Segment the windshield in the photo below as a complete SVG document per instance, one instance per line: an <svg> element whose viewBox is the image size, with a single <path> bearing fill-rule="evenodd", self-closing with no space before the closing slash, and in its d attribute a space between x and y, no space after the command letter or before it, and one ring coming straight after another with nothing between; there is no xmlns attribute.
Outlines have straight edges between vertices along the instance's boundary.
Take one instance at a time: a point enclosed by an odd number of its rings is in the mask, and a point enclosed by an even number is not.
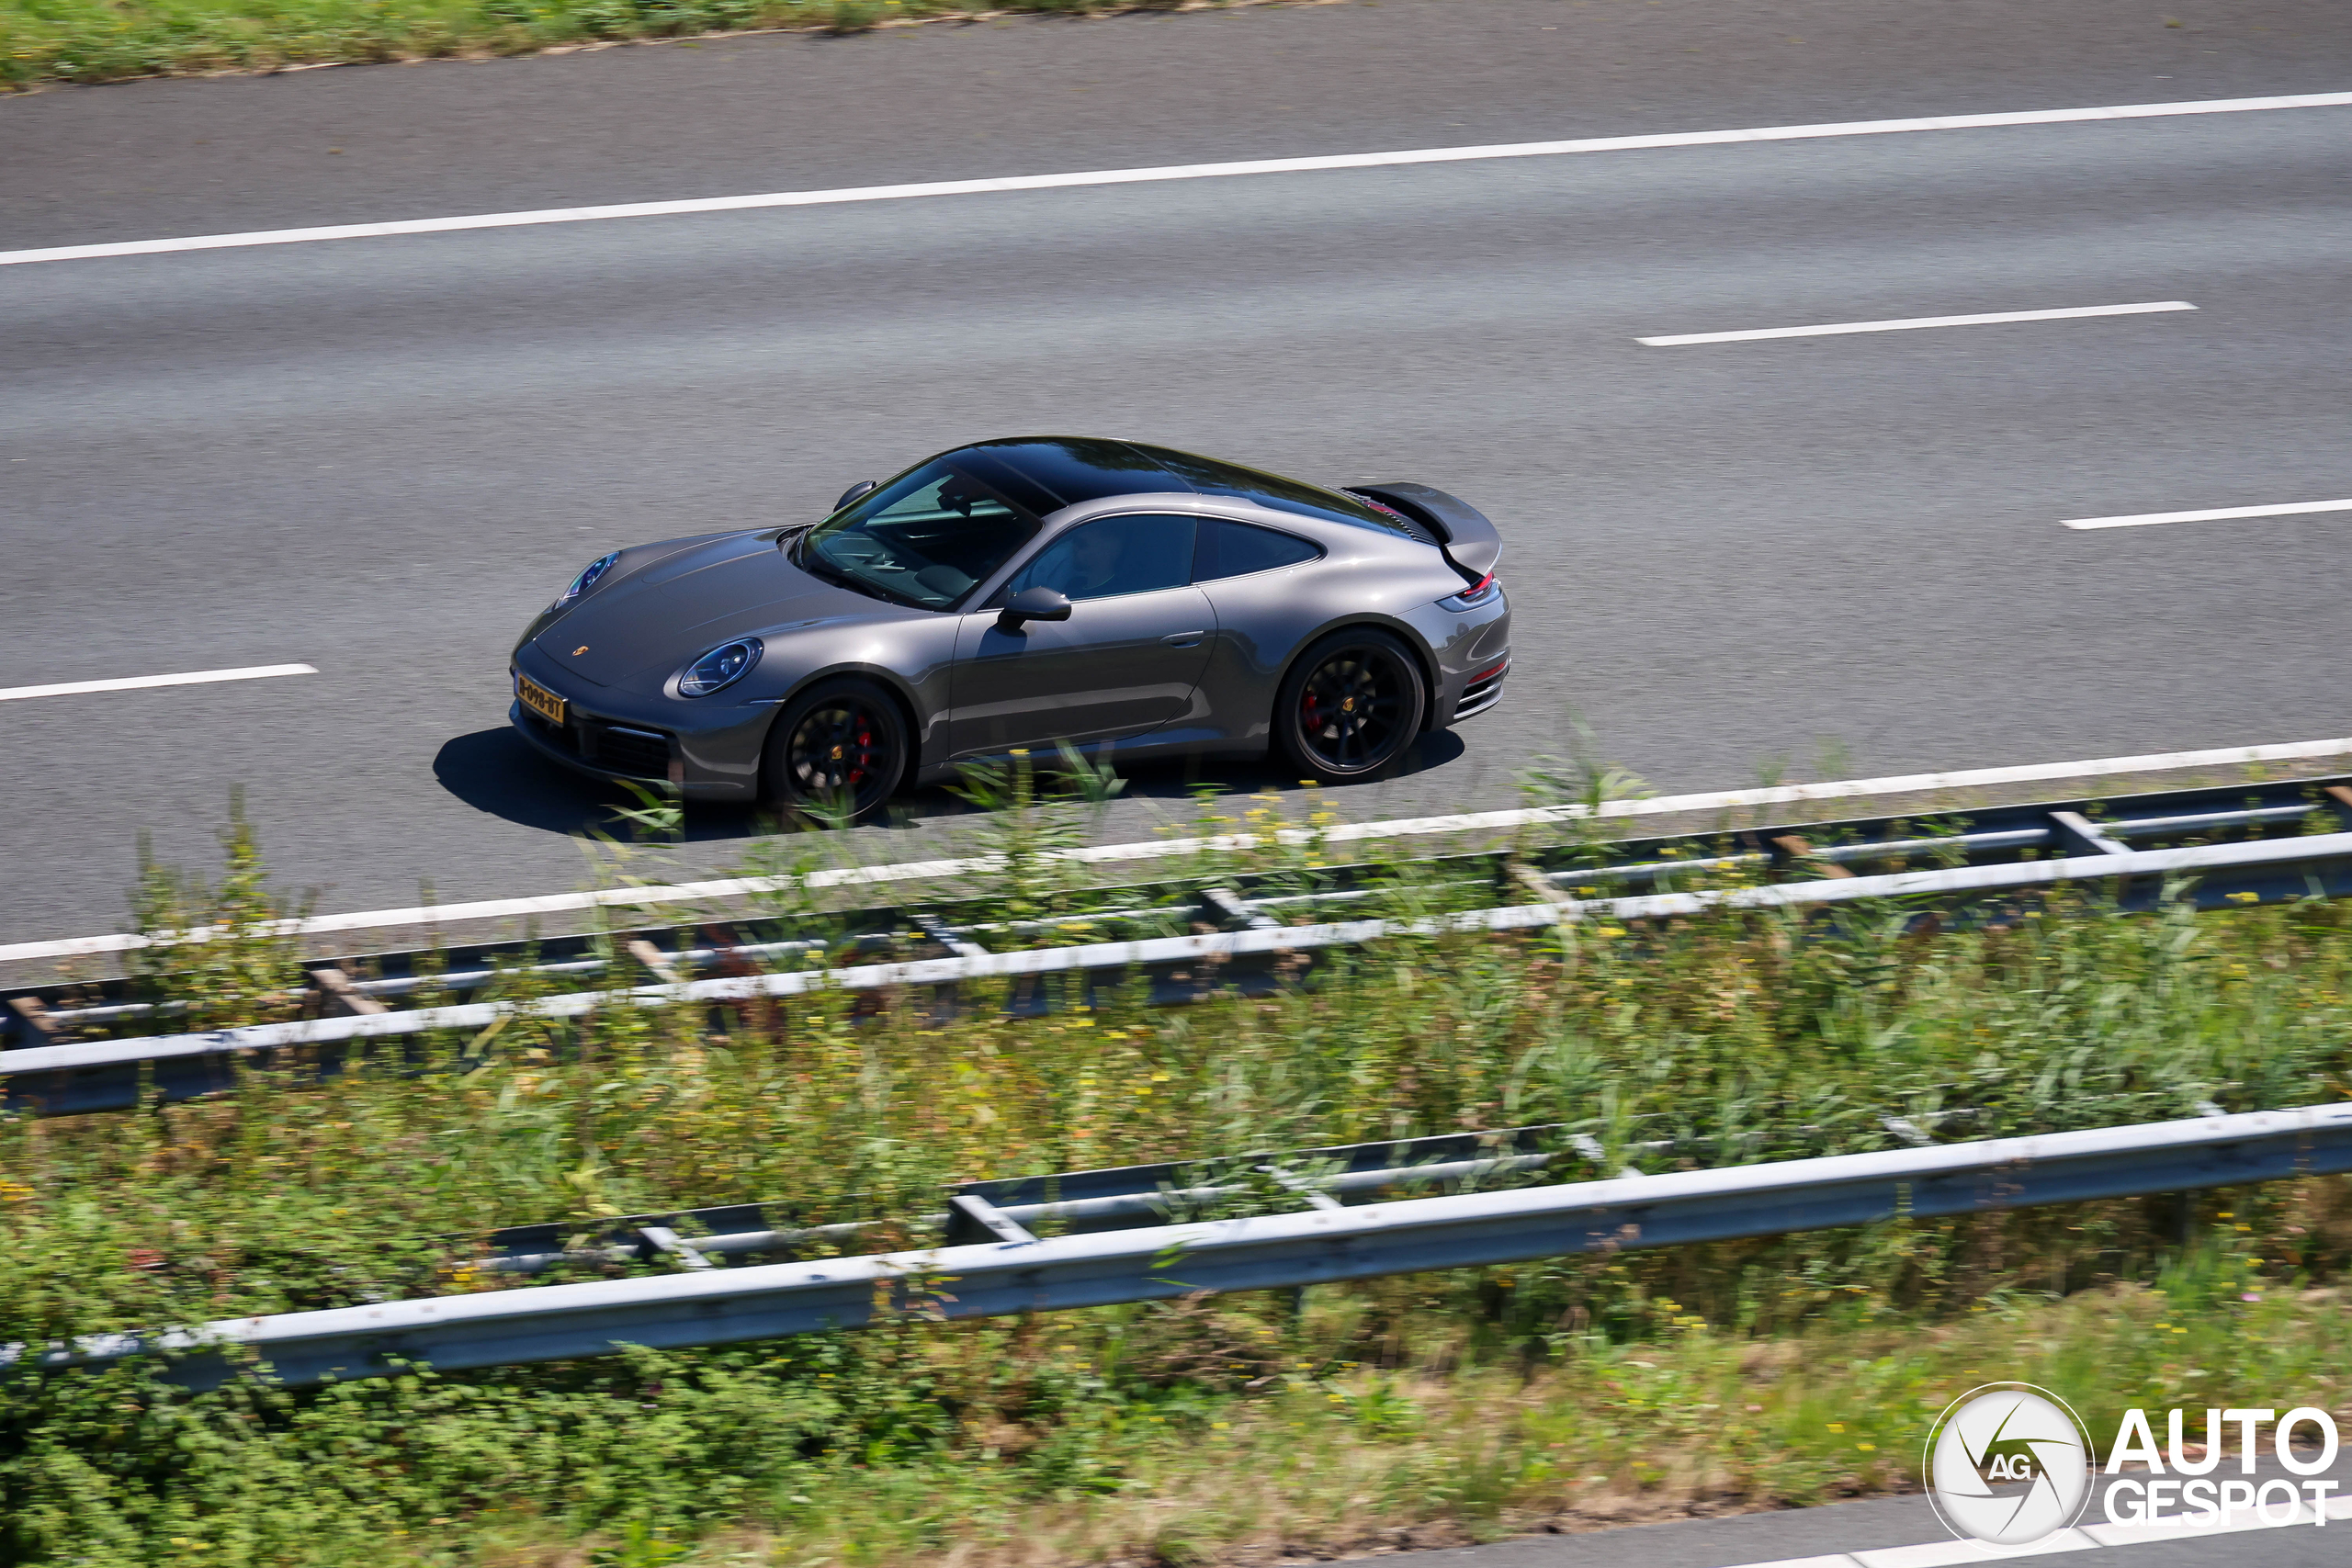
<svg viewBox="0 0 2352 1568"><path fill-rule="evenodd" d="M933 610L947 610L1000 566L1036 531L1037 521L945 463L934 461L911 471L852 504L805 535L793 558L805 568L893 601Z"/></svg>

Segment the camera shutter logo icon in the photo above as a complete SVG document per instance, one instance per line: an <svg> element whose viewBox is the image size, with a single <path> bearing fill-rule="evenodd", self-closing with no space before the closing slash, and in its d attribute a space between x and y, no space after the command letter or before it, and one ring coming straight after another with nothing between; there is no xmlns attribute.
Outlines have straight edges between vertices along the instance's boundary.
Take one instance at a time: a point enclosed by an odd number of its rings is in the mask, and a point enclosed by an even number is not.
<svg viewBox="0 0 2352 1568"><path fill-rule="evenodd" d="M2086 1429L2064 1401L2044 1390L2022 1383L2000 1383L1972 1390L1947 1408L1930 1431L1923 1470L1937 1513L1956 1536L2002 1547L2029 1546L2075 1523L2089 1498L2093 1456Z"/></svg>

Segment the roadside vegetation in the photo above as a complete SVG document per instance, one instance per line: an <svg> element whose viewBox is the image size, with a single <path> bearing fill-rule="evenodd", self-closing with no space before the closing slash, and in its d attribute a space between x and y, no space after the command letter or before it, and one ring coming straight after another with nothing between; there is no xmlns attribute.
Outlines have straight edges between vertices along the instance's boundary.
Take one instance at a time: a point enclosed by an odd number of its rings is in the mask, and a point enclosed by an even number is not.
<svg viewBox="0 0 2352 1568"><path fill-rule="evenodd" d="M944 0L0 0L0 91L52 84L96 84L148 76L277 71L304 66L518 54L584 44L768 29L852 32L919 19L1138 9L1136 0L992 0L981 6Z"/></svg>
<svg viewBox="0 0 2352 1568"><path fill-rule="evenodd" d="M2099 1428L2117 1409L2292 1388L2300 1402L2347 1408L2352 1187L2334 1177L2172 1200L2121 1201L1502 1268L1002 1322L922 1323L722 1349L282 1391L254 1383L190 1397L135 1369L0 1381L0 1563L1208 1563L1818 1500L1908 1484L1932 1413L1973 1382L2019 1377L2058 1388ZM1115 994L1022 1018L978 988L950 1013L930 997L817 995L729 1014L613 1007L567 1025L519 1018L321 1083L296 1063L247 1073L237 1093L110 1116L0 1120L0 1343L449 1291L529 1287L471 1267L491 1227L780 1199L808 1222L919 1214L949 1181L1550 1122L1645 1169L1890 1146L1889 1116L1966 1138L2343 1100L2352 1089L2352 919L2331 903L2126 917L2074 900L1945 931L1885 908L1804 925L1784 913L1384 943L1306 987L1163 1010ZM202 943L151 951L151 994L189 1003L191 1026L267 1016L300 969L293 945L254 929L281 911L243 823L215 883L152 871L139 898L150 929L226 928ZM1078 835L1088 793L1048 806L1022 779L982 781L996 911L1084 930L1102 902L1045 851ZM1323 874L1315 844L1204 852L1170 874L1268 870L1312 886ZM1383 900L1393 913L1442 908L1455 894L1399 862ZM1273 827L1273 806L1204 807L1208 828ZM653 875L659 850L611 848L605 875ZM1548 1179L1592 1172L1565 1153ZM777 914L823 919L779 894Z"/></svg>

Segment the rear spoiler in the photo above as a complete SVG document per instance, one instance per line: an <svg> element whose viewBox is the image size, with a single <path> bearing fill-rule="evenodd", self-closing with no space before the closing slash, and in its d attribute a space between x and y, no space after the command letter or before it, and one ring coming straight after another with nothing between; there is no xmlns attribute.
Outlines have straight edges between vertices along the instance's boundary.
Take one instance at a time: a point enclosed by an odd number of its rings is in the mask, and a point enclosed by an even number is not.
<svg viewBox="0 0 2352 1568"><path fill-rule="evenodd" d="M1477 582L1494 571L1502 548L1498 533L1489 520L1460 499L1425 485L1397 482L1347 487L1351 492L1392 508L1431 531L1450 563L1471 582Z"/></svg>

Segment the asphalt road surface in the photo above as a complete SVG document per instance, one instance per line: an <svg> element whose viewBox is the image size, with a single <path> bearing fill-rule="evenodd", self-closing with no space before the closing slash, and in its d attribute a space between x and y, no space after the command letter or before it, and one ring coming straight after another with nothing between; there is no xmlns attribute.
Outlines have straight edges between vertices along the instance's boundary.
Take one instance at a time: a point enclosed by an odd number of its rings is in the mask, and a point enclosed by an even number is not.
<svg viewBox="0 0 2352 1568"><path fill-rule="evenodd" d="M0 688L305 660L316 676L0 702L0 942L118 930L141 829L166 858L198 866L239 784L280 876L330 910L562 890L582 875L571 833L607 818L605 796L530 760L504 732L504 653L515 630L582 563L622 542L816 517L846 484L973 437L1035 431L1125 433L1331 481L1411 478L1463 493L1503 527L1518 660L1503 707L1425 748L1413 773L1341 797L1353 818L1509 803L1532 758L1566 751L1573 709L1613 758L1675 790L1740 785L1775 753L1879 773L2345 735L2346 513L2074 532L2061 519L2352 498L2352 107L1694 148L1008 194L0 267ZM638 48L553 58L67 90L0 102L0 250L674 197L1589 136L2352 89L2352 11L2323 0L2142 4L1867 0L1369 0L1356 4ZM1664 348L1640 336L2165 300L2196 310ZM936 791L864 849L894 859L942 852L962 821ZM1174 773L1144 777L1102 829L1124 839L1190 808ZM731 865L758 829L747 813L698 815L685 866ZM1238 790L1281 783L1238 767L1209 775Z"/></svg>
<svg viewBox="0 0 2352 1568"><path fill-rule="evenodd" d="M1562 1535L1534 1536L1479 1546L1383 1556L1385 1568L1966 1568L2016 1555L2050 1555L2067 1568L2339 1568L2352 1550L2341 1531L2352 1525L2352 1512L2332 1496L2330 1521L2255 1529L2251 1511L2232 1511L2233 1530L2086 1548L2081 1537L2059 1537L2019 1553L2003 1552L1953 1538L1922 1493L1814 1507ZM2096 1527L2106 1522L2105 1495L2113 1479L2100 1475L2079 1523ZM2254 1483L2296 1480L2266 1453L2260 1453ZM2352 1458L2340 1457L2316 1477L2352 1486ZM2240 1475L2235 1449L2213 1479ZM2141 1503L2133 1495L2119 1508L2118 1517L2133 1517ZM2135 1464L2128 1479L2146 1483L2145 1469ZM2284 1519L2287 1511L2275 1495L2272 1517ZM2198 1510L2165 1507L2175 1517Z"/></svg>

